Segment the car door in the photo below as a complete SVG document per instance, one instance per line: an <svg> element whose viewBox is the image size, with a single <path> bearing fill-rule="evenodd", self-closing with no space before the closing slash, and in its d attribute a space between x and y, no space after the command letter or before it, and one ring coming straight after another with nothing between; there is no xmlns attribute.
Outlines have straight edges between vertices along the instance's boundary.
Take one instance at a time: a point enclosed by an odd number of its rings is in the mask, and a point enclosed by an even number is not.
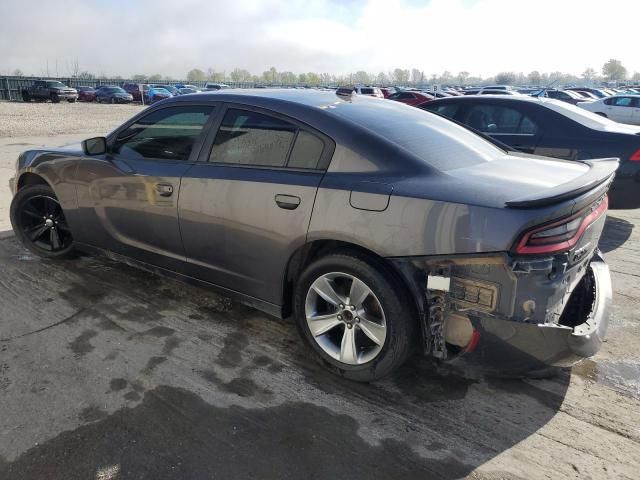
<svg viewBox="0 0 640 480"><path fill-rule="evenodd" d="M540 137L540 128L529 115L524 112L521 106L513 104L506 105L502 102L494 102L484 101L468 107L463 114L461 122L517 150L529 153L534 153Z"/></svg>
<svg viewBox="0 0 640 480"><path fill-rule="evenodd" d="M190 168L182 180L178 210L187 261L191 264L190 275L276 305L281 304L284 272L290 255L305 242L316 193L333 150L333 145L330 139L302 124L267 110L229 104L218 121L219 127L213 131L202 151L200 162Z"/></svg>
<svg viewBox="0 0 640 480"><path fill-rule="evenodd" d="M613 97L605 100L606 107L605 108L605 112L610 119L620 123L631 123L633 117L634 101L633 97L623 96Z"/></svg>
<svg viewBox="0 0 640 480"><path fill-rule="evenodd" d="M143 113L112 134L108 140L108 153L101 156L84 158L79 164L76 176L78 205L83 220L77 227L76 240L100 247L166 268L175 269L184 263L184 252L178 222L178 195L181 178L197 158L204 135L204 128L214 109L214 105L181 104L169 104Z"/></svg>

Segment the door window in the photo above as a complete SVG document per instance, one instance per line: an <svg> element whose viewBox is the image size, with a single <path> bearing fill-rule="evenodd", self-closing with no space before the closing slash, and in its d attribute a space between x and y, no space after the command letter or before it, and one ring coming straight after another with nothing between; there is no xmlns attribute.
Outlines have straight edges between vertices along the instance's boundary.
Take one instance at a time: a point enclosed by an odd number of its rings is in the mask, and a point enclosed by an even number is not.
<svg viewBox="0 0 640 480"><path fill-rule="evenodd" d="M113 155L120 155L130 159L157 159L161 160L188 161L194 145L201 133L214 107L206 105L199 106L185 106L171 107L157 110L137 120L118 135L112 149Z"/></svg>
<svg viewBox="0 0 640 480"><path fill-rule="evenodd" d="M428 103L425 109L433 111L441 115L452 118L456 115L459 105L452 103L448 104L442 104L438 105L438 104L431 106Z"/></svg>
<svg viewBox="0 0 640 480"><path fill-rule="evenodd" d="M229 109L226 113L219 130L214 141L209 160L210 162L243 165L266 167L317 168L324 149L324 142L312 133L299 129L296 125L272 116L257 112L238 109Z"/></svg>
<svg viewBox="0 0 640 480"><path fill-rule="evenodd" d="M481 132L491 134L528 134L533 135L537 133L538 128L532 120L517 110L507 107L495 105L475 105L468 110L463 121L467 125Z"/></svg>
<svg viewBox="0 0 640 480"><path fill-rule="evenodd" d="M633 102L632 103L633 99L630 97L615 97L610 100L610 105L614 106L623 107L631 107Z"/></svg>

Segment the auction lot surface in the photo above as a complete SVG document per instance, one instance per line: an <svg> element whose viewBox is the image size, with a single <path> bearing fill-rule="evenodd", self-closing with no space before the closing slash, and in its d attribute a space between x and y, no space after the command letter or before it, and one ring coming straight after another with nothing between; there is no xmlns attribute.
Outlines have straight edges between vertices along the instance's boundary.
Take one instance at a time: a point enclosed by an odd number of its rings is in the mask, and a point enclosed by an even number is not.
<svg viewBox="0 0 640 480"><path fill-rule="evenodd" d="M8 233L0 241L0 479L152 479L249 478L440 479L637 478L640 467L640 321L637 288L640 283L640 211L610 211L601 246L613 272L615 310L608 340L599 355L549 380L511 380L473 377L416 359L393 376L373 385L352 384L323 371L303 348L293 325L231 302L207 290L172 281L106 260L87 257L61 262L43 261L26 252ZM79 126L106 114L99 126L62 132L43 127L32 136L5 133L5 104L0 103L0 230L7 230L8 180L18 151L44 143L57 144L105 133L135 112L140 107L104 106L66 105L27 105L23 108L69 108Z"/></svg>

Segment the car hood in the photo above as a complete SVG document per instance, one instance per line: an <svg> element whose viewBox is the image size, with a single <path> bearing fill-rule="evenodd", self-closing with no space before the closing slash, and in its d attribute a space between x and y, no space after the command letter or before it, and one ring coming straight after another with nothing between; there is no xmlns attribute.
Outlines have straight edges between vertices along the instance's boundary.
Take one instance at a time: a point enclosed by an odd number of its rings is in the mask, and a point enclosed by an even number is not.
<svg viewBox="0 0 640 480"><path fill-rule="evenodd" d="M601 159L586 161L567 161L516 153L511 153L487 162L478 163L472 166L450 170L437 175L405 180L394 186L394 194L423 197L450 202L499 208L507 207L524 208L546 205L577 196L611 178L618 166L618 159Z"/></svg>

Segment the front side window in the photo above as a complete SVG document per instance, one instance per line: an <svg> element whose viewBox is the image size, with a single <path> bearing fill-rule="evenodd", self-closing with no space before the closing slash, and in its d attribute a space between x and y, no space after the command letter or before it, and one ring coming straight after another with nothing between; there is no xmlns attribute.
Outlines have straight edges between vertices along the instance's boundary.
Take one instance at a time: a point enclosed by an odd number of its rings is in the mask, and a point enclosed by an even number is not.
<svg viewBox="0 0 640 480"><path fill-rule="evenodd" d="M463 121L467 125L481 132L489 134L535 134L537 130L535 123L529 118L518 111L512 108L494 105L477 105L470 108L467 112Z"/></svg>
<svg viewBox="0 0 640 480"><path fill-rule="evenodd" d="M432 111L444 116L451 118L455 116L458 110L458 105L454 104L439 104L441 105L436 104L432 106L427 104L425 108Z"/></svg>
<svg viewBox="0 0 640 480"><path fill-rule="evenodd" d="M631 107L632 105L632 98L630 97L617 97L612 100L611 104L615 106L624 107Z"/></svg>
<svg viewBox="0 0 640 480"><path fill-rule="evenodd" d="M201 133L214 107L203 105L201 106L184 106L159 109L137 120L118 135L112 149L113 155L121 155L130 159L152 159L182 161L188 161L194 145Z"/></svg>
<svg viewBox="0 0 640 480"><path fill-rule="evenodd" d="M296 125L272 116L257 112L238 109L229 109L226 113L213 144L209 162L265 167L317 168L320 159L324 148L324 142L315 135L304 130L299 129Z"/></svg>

